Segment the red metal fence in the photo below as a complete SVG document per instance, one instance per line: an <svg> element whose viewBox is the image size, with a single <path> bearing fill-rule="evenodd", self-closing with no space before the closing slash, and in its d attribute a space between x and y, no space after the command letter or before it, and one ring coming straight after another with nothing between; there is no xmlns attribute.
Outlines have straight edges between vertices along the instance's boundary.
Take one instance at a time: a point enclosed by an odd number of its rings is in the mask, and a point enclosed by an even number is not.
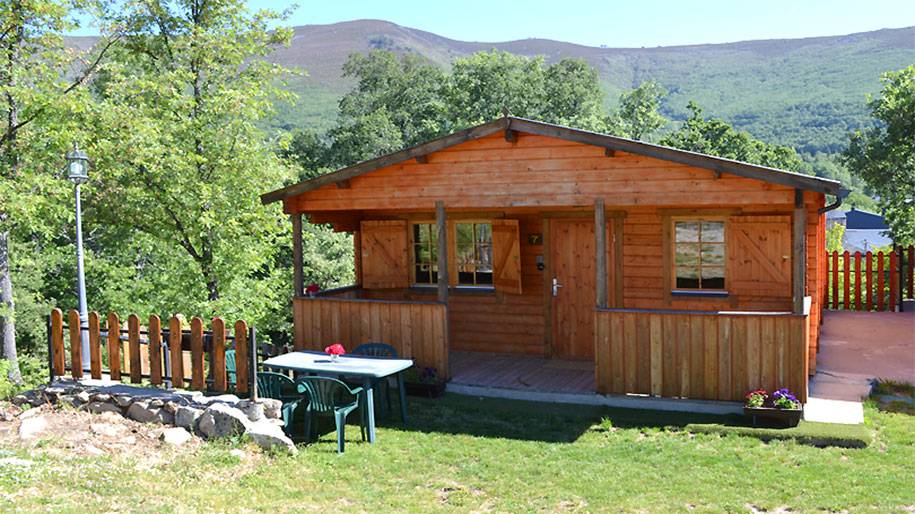
<svg viewBox="0 0 915 514"><path fill-rule="evenodd" d="M835 310L880 311L895 311L903 298L914 299L915 295L913 275L915 256L915 245L907 247L897 247L890 252L864 253L834 252L826 254L828 275L824 303L827 308Z"/></svg>

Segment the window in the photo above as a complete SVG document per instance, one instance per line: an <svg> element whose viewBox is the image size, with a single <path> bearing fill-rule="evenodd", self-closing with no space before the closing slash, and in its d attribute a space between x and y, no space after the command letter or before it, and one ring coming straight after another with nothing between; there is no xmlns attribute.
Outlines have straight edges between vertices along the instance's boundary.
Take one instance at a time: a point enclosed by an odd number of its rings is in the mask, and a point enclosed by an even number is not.
<svg viewBox="0 0 915 514"><path fill-rule="evenodd" d="M675 288L690 290L725 290L725 221L691 220L684 220L674 222Z"/></svg>
<svg viewBox="0 0 915 514"><path fill-rule="evenodd" d="M413 231L413 246L414 284L421 285L432 285L437 284L438 278L438 234L437 228L434 224L428 223L418 223L412 225Z"/></svg>
<svg viewBox="0 0 915 514"><path fill-rule="evenodd" d="M457 278L457 285L462 286L492 286L493 282L492 253L492 225L488 223L457 223L455 227L456 235L455 247Z"/></svg>

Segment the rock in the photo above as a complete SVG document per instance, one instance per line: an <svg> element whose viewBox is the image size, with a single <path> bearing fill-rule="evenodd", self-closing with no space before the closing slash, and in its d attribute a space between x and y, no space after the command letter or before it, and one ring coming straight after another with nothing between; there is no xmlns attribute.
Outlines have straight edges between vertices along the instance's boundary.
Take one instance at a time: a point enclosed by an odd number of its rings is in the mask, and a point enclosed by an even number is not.
<svg viewBox="0 0 915 514"><path fill-rule="evenodd" d="M172 414L176 413L179 406L178 402L172 401L168 401L163 406L164 410Z"/></svg>
<svg viewBox="0 0 915 514"><path fill-rule="evenodd" d="M78 408L81 404L80 402L74 395L64 394L59 397L58 402L59 405L63 405L70 406Z"/></svg>
<svg viewBox="0 0 915 514"><path fill-rule="evenodd" d="M152 399L150 400L149 401L149 406L155 408L159 408L164 406L164 404L163 400L159 399Z"/></svg>
<svg viewBox="0 0 915 514"><path fill-rule="evenodd" d="M147 423L160 422L160 413L161 409L157 408L151 407L147 401L143 400L139 400L132 403L128 409L126 415L129 418L142 423Z"/></svg>
<svg viewBox="0 0 915 514"><path fill-rule="evenodd" d="M74 396L75 400L80 404L75 406L83 405L90 402L91 398L89 393L85 391L81 391Z"/></svg>
<svg viewBox="0 0 915 514"><path fill-rule="evenodd" d="M83 448L87 453L91 455L98 456L102 455L106 452L92 445L87 445Z"/></svg>
<svg viewBox="0 0 915 514"><path fill-rule="evenodd" d="M0 421L4 422L8 422L14 420L18 415L22 411L16 406L12 405L7 409L0 407Z"/></svg>
<svg viewBox="0 0 915 514"><path fill-rule="evenodd" d="M179 406L175 413L175 424L176 426L190 430L195 430L198 420L203 413L203 410L188 406Z"/></svg>
<svg viewBox="0 0 915 514"><path fill-rule="evenodd" d="M96 393L91 396L92 400L96 402L109 402L111 399L111 395L106 393Z"/></svg>
<svg viewBox="0 0 915 514"><path fill-rule="evenodd" d="M239 459L243 459L247 457L247 455L243 450L236 448L229 451L229 454Z"/></svg>
<svg viewBox="0 0 915 514"><path fill-rule="evenodd" d="M96 414L100 414L103 412L112 412L121 413L121 409L113 404L100 401L94 401L80 407L88 411Z"/></svg>
<svg viewBox="0 0 915 514"><path fill-rule="evenodd" d="M106 421L116 421L121 420L122 416L120 411L116 412L110 411L105 411L100 414L99 419Z"/></svg>
<svg viewBox="0 0 915 514"><path fill-rule="evenodd" d="M127 445L132 445L136 444L136 437L134 436L128 436L124 438L123 437L122 442Z"/></svg>
<svg viewBox="0 0 915 514"><path fill-rule="evenodd" d="M251 424L246 433L262 448L266 449L279 448L294 454L297 450L292 440L288 438L280 427L273 423L266 420Z"/></svg>
<svg viewBox="0 0 915 514"><path fill-rule="evenodd" d="M98 435L110 437L116 437L122 433L127 429L122 425L118 425L107 423L92 423L90 426L90 431Z"/></svg>
<svg viewBox="0 0 915 514"><path fill-rule="evenodd" d="M263 398L258 400L264 407L264 413L267 418L274 419L280 419L282 416L282 401L277 399L267 398Z"/></svg>
<svg viewBox="0 0 915 514"><path fill-rule="evenodd" d="M241 400L236 395L232 394L222 394L224 395L212 396L202 396L193 398L193 402L203 405L210 405L216 403L220 403L229 404L233 406Z"/></svg>
<svg viewBox="0 0 915 514"><path fill-rule="evenodd" d="M35 407L22 411L19 416L19 419L22 420L41 414L42 410L40 407Z"/></svg>
<svg viewBox="0 0 915 514"><path fill-rule="evenodd" d="M265 419L265 407L262 403L254 402L250 400L241 400L235 406L244 413L250 421L255 422Z"/></svg>
<svg viewBox="0 0 915 514"><path fill-rule="evenodd" d="M65 389L60 387L50 386L44 389L44 394L48 399L48 401L52 403L56 403L59 399L61 395L65 394Z"/></svg>
<svg viewBox="0 0 915 514"><path fill-rule="evenodd" d="M125 395L120 395L115 397L115 402L118 407L125 408L129 407L133 402L133 398L129 396Z"/></svg>
<svg viewBox="0 0 915 514"><path fill-rule="evenodd" d="M164 424L171 425L175 425L175 416L173 413L169 412L164 408L160 408L158 412L158 422Z"/></svg>
<svg viewBox="0 0 915 514"><path fill-rule="evenodd" d="M10 400L13 404L20 407L25 404L30 402L30 398L23 394L17 394Z"/></svg>
<svg viewBox="0 0 915 514"><path fill-rule="evenodd" d="M160 436L160 440L167 444L177 446L181 446L190 440L193 436L186 429L179 427L174 427L164 430Z"/></svg>
<svg viewBox="0 0 915 514"><path fill-rule="evenodd" d="M34 417L28 418L22 421L20 425L18 435L21 440L29 440L36 437L47 428L47 420L42 416L36 416Z"/></svg>
<svg viewBox="0 0 915 514"><path fill-rule="evenodd" d="M251 423L248 419L246 415L239 410L224 404L216 403L207 408L200 417L197 428L206 438L221 437L244 434L248 427Z"/></svg>

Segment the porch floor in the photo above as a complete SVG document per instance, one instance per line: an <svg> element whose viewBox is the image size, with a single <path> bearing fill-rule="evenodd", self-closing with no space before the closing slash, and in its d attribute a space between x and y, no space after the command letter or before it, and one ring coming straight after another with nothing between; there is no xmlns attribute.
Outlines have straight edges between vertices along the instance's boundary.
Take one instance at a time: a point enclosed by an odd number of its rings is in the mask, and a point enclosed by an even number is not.
<svg viewBox="0 0 915 514"><path fill-rule="evenodd" d="M451 351L450 356L451 384L532 391L566 393L594 393L596 388L593 361L553 359L531 356L482 352Z"/></svg>

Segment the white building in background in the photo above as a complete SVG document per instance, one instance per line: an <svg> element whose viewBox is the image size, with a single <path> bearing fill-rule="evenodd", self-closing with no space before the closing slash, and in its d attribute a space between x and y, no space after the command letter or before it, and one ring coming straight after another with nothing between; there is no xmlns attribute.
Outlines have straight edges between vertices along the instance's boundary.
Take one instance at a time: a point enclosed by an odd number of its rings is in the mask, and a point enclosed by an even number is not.
<svg viewBox="0 0 915 514"><path fill-rule="evenodd" d="M845 232L843 240L843 248L851 253L858 251L864 253L888 246L893 244L892 239L887 235L888 227L881 215L853 208L847 211L833 211L827 212L827 229L836 223L845 226Z"/></svg>

